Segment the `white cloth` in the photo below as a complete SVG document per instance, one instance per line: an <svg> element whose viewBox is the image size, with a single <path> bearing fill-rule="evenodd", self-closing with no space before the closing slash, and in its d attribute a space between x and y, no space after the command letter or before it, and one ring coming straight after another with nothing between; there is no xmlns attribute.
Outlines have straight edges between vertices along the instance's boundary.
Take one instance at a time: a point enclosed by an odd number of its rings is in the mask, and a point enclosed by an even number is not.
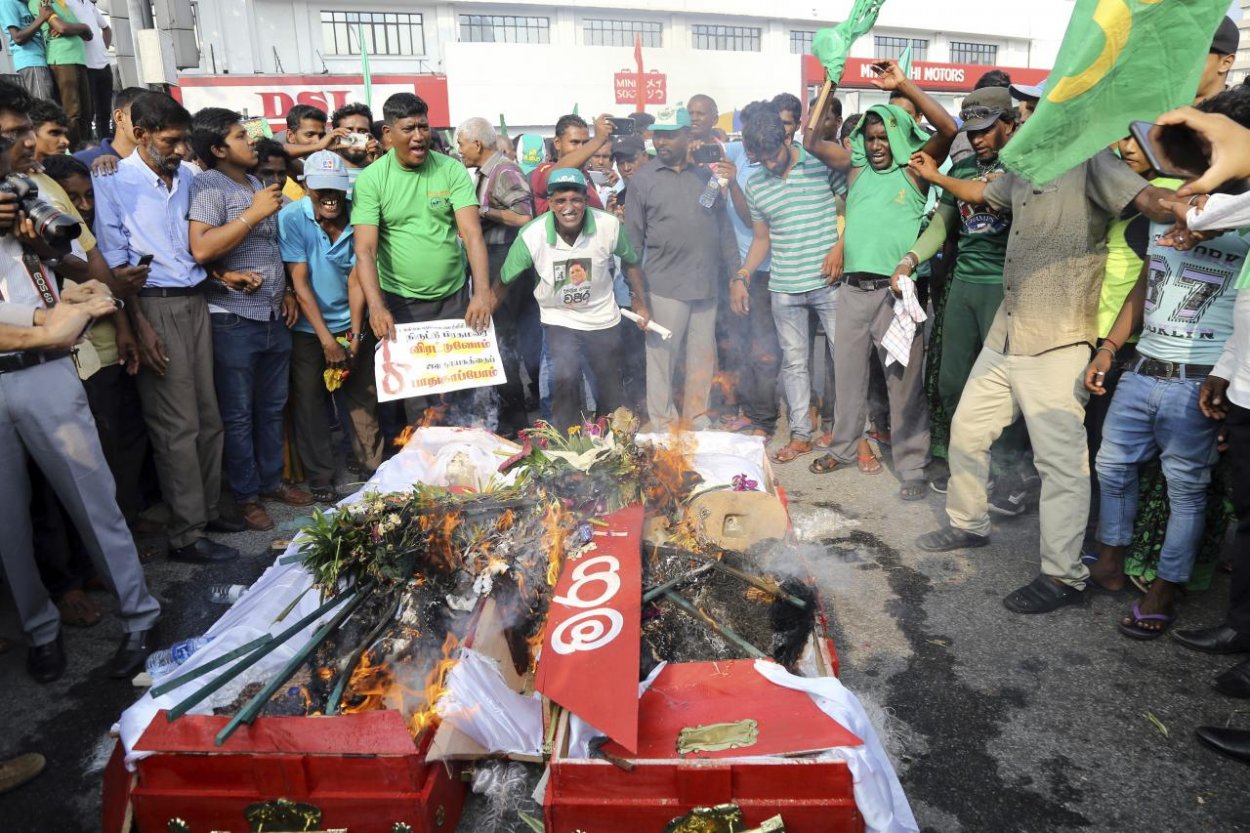
<svg viewBox="0 0 1250 833"><path fill-rule="evenodd" d="M853 791L857 808L864 819L867 833L918 833L919 828L894 769L865 710L856 697L835 677L804 678L789 674L782 666L769 661L757 660L754 665L757 672L775 684L789 689L807 692L822 711L862 740L863 745L855 747L841 747L829 753L846 761L853 777Z"/></svg>
<svg viewBox="0 0 1250 833"><path fill-rule="evenodd" d="M913 281L908 279L900 279L898 283L902 294L900 298L895 298L893 309L893 318L882 341L887 353L885 366L889 367L894 361L906 367L910 356L911 346L915 336L917 324L927 320L927 316L919 302Z"/></svg>

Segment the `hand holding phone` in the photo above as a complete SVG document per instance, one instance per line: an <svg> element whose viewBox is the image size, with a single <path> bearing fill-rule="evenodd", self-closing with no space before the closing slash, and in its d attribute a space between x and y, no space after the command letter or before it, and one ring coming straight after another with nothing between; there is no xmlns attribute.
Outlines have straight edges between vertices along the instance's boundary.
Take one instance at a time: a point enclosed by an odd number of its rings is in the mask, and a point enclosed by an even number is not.
<svg viewBox="0 0 1250 833"><path fill-rule="evenodd" d="M628 117L622 118L614 117L610 117L609 120L611 124L611 135L616 136L633 135L636 131L636 123L632 118Z"/></svg>
<svg viewBox="0 0 1250 833"><path fill-rule="evenodd" d="M150 266L154 259L154 254L150 253L140 253L137 265L141 267Z"/></svg>
<svg viewBox="0 0 1250 833"><path fill-rule="evenodd" d="M1130 133L1155 171L1160 175L1183 179L1191 179L1202 174L1209 165L1207 153L1196 133L1190 128L1178 125L1161 125L1143 121L1133 121L1130 125Z"/></svg>

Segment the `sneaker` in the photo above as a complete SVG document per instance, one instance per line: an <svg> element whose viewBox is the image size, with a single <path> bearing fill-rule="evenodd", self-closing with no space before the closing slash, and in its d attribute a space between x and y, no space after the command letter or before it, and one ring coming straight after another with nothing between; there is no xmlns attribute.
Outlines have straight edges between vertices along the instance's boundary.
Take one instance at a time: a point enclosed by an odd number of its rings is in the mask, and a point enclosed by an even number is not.
<svg viewBox="0 0 1250 833"><path fill-rule="evenodd" d="M988 496L988 507L990 512L1007 517L1015 517L1025 514L1033 503L1031 499L1031 490L1022 485L1006 485L1002 488L993 490Z"/></svg>

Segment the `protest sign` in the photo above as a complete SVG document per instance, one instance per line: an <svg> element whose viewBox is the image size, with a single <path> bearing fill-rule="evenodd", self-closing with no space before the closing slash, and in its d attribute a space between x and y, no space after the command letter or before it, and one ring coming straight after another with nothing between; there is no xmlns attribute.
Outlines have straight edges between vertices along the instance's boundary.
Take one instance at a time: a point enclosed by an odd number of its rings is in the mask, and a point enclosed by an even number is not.
<svg viewBox="0 0 1250 833"><path fill-rule="evenodd" d="M460 318L419 323L395 325L396 341L383 340L378 346L375 367L378 401L382 402L484 386L503 384L505 377L493 323L483 333L476 332Z"/></svg>

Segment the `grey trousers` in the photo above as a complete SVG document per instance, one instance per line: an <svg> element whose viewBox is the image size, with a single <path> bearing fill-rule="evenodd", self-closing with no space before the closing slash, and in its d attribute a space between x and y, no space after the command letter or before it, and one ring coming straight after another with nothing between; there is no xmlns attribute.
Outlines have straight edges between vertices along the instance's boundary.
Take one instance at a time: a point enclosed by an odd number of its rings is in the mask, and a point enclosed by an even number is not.
<svg viewBox="0 0 1250 833"><path fill-rule="evenodd" d="M836 393L834 430L830 452L840 463L856 463L858 442L863 434L868 400L871 356L875 350L884 366L886 353L881 344L893 316L889 287L868 291L844 283L839 292L834 349ZM902 481L921 479L929 458L928 451L930 439L929 417L924 388L924 328L918 325L906 368L895 362L884 370L890 412L892 455L896 473Z"/></svg>
<svg viewBox="0 0 1250 833"><path fill-rule="evenodd" d="M72 361L66 358L0 376L0 557L23 628L32 646L54 642L60 630L60 615L42 583L34 558L30 509L31 490L26 467L27 454L39 466L73 521L96 568L117 596L124 630L128 633L151 628L160 616L160 605L149 592L131 534L114 497L115 484L104 457L85 393Z"/></svg>
<svg viewBox="0 0 1250 833"><path fill-rule="evenodd" d="M24 89L34 98L50 100L56 100L56 93L52 75L50 69L46 66L39 67L28 67L17 70Z"/></svg>
<svg viewBox="0 0 1250 833"><path fill-rule="evenodd" d="M169 363L163 377L145 366L136 378L163 496L171 513L167 531L171 548L187 546L202 536L206 523L217 518L221 487L223 443L223 427L214 385L212 327L203 295L166 298L139 297L135 299L164 344Z"/></svg>
<svg viewBox="0 0 1250 833"><path fill-rule="evenodd" d="M291 378L290 401L295 431L296 446L310 487L334 486L335 460L327 418L326 400L330 395L326 390L323 374L327 367L324 352L316 335L300 331L292 331ZM376 470L382 463L383 440L377 419L377 398L374 365L374 350L376 341L370 332L359 348L355 364L341 388L339 401L346 404L355 435L353 445L362 465L370 471Z"/></svg>
<svg viewBox="0 0 1250 833"><path fill-rule="evenodd" d="M677 358L685 346L685 375L681 414L682 421L696 430L705 429L710 423L707 412L716 359L716 341L715 324L717 309L717 299L685 301L666 298L652 294L649 299L653 321L672 331L673 337L666 342L653 332L646 332L647 380L647 406L652 431L666 431L677 422L678 413L674 400L673 380Z"/></svg>

